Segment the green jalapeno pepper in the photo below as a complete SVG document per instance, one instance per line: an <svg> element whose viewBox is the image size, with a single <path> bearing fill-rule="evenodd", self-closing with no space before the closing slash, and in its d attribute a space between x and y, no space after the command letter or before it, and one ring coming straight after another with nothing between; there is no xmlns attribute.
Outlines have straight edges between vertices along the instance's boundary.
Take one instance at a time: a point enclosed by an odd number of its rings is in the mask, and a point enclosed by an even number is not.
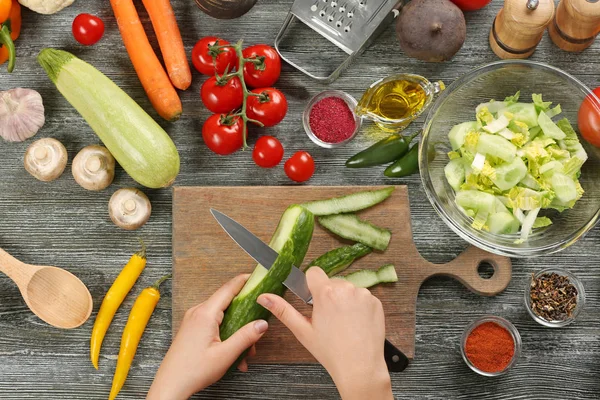
<svg viewBox="0 0 600 400"><path fill-rule="evenodd" d="M416 142L404 156L385 169L384 175L387 177L403 177L411 175L419 170L418 161L418 154L419 144Z"/></svg>
<svg viewBox="0 0 600 400"><path fill-rule="evenodd" d="M366 149L356 154L346 161L346 167L351 168L365 168L385 164L397 160L407 153L411 141L416 135L416 134L406 139L403 135L394 134L378 142Z"/></svg>

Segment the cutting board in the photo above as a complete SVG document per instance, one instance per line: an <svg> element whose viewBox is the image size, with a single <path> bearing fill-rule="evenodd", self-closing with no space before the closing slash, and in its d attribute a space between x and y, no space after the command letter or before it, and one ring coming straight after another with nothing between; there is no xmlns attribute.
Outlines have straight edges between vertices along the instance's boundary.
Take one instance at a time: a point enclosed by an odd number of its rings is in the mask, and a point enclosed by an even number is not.
<svg viewBox="0 0 600 400"><path fill-rule="evenodd" d="M173 199L173 333L175 334L187 309L204 301L220 286L238 274L251 272L257 264L221 229L208 210L213 207L233 218L268 243L285 209L292 204L345 195L362 190L373 190L381 187L323 187L297 186L293 187L175 187ZM388 250L384 252L375 252L357 261L347 272L367 268L373 269L388 263L395 264L399 279L397 283L381 285L372 289L372 293L382 301L386 317L386 337L410 358L415 356L415 321L417 297L421 284L432 276L444 275L454 278L479 295L490 296L498 294L508 286L511 278L511 263L509 258L491 254L472 246L450 263L441 265L432 264L422 258L413 243L407 186L398 186L390 198L373 208L359 212L360 216L379 226L391 229L392 237ZM271 318L269 330L257 345L257 355L249 362L260 363L314 363L314 359L278 320ZM314 234L303 268L316 257L345 243L316 224ZM285 298L305 315L310 315L310 308L288 290ZM484 279L477 273L481 262L487 262L494 267L494 273L490 279ZM280 350L285 345L285 352Z"/></svg>

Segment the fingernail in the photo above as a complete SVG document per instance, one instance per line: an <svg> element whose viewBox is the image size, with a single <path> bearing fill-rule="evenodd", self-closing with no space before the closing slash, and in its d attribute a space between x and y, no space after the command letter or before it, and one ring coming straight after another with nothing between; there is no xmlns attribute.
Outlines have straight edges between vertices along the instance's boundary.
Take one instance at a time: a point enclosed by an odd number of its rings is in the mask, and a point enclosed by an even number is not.
<svg viewBox="0 0 600 400"><path fill-rule="evenodd" d="M268 325L267 321L263 320L259 320L254 323L254 328L256 329L257 333L261 334L267 331Z"/></svg>
<svg viewBox="0 0 600 400"><path fill-rule="evenodd" d="M266 296L262 295L258 297L257 302L259 304L265 308L268 309L270 309L272 305L272 302Z"/></svg>

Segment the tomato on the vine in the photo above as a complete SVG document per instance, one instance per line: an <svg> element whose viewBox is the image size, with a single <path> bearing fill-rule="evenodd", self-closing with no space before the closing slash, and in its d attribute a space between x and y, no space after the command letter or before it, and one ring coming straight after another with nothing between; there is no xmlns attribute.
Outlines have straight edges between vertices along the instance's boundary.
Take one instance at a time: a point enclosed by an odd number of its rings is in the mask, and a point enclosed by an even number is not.
<svg viewBox="0 0 600 400"><path fill-rule="evenodd" d="M588 95L583 102L579 110L578 117L578 126L583 138L591 144L597 147L600 147L600 99L600 87L598 87L592 91L598 99L594 98L592 95Z"/></svg>
<svg viewBox="0 0 600 400"><path fill-rule="evenodd" d="M275 49L267 45L259 45L251 46L243 50L243 57L247 59L250 58L256 58L256 62L246 62L243 69L245 83L252 88L268 87L273 85L279 78L281 70L281 60L279 55Z"/></svg>
<svg viewBox="0 0 600 400"><path fill-rule="evenodd" d="M210 49L214 45L229 45L229 42L220 38L210 36L200 39L193 48L192 53L192 62L197 71L205 75L223 74L227 69L230 73L237 67L238 61L236 53L234 49L229 47L220 49Z"/></svg>
<svg viewBox="0 0 600 400"><path fill-rule="evenodd" d="M463 11L473 11L478 10L484 7L489 4L492 0L450 0L455 4Z"/></svg>
<svg viewBox="0 0 600 400"><path fill-rule="evenodd" d="M230 154L240 149L243 145L243 119L237 116L231 116L219 114L214 114L207 119L204 124L202 130L202 136L208 148L217 154L224 155Z"/></svg>
<svg viewBox="0 0 600 400"><path fill-rule="evenodd" d="M243 91L240 79L237 76L227 80L213 76L205 81L201 88L201 98L203 103L207 109L214 113L227 113L240 108L243 102Z"/></svg>
<svg viewBox="0 0 600 400"><path fill-rule="evenodd" d="M261 136L256 143L252 155L253 159L258 166L265 168L270 168L274 167L280 163L284 154L284 150L282 145L279 140L271 136Z"/></svg>
<svg viewBox="0 0 600 400"><path fill-rule="evenodd" d="M304 151L297 151L292 157L288 159L284 165L284 170L287 176L292 180L298 182L302 182L306 181L311 178L314 173L315 169L315 165L314 161L312 157L308 152Z"/></svg>
<svg viewBox="0 0 600 400"><path fill-rule="evenodd" d="M274 88L253 89L251 92L260 96L250 95L247 100L247 114L248 118L256 120L262 123L266 127L270 127L278 124L283 120L287 112L288 106L286 98L282 92Z"/></svg>
<svg viewBox="0 0 600 400"><path fill-rule="evenodd" d="M75 39L81 44L89 46L98 42L103 36L105 29L103 21L99 18L90 14L84 13L76 16L72 24L72 32Z"/></svg>

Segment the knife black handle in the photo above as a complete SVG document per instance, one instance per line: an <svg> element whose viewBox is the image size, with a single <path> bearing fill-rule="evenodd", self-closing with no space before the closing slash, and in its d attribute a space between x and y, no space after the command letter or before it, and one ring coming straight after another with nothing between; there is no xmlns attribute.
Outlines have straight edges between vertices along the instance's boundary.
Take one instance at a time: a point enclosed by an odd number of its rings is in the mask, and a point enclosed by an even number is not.
<svg viewBox="0 0 600 400"><path fill-rule="evenodd" d="M387 367L389 372L400 372L404 370L408 366L409 362L408 358L397 348L390 342L386 338L384 346L384 356Z"/></svg>

